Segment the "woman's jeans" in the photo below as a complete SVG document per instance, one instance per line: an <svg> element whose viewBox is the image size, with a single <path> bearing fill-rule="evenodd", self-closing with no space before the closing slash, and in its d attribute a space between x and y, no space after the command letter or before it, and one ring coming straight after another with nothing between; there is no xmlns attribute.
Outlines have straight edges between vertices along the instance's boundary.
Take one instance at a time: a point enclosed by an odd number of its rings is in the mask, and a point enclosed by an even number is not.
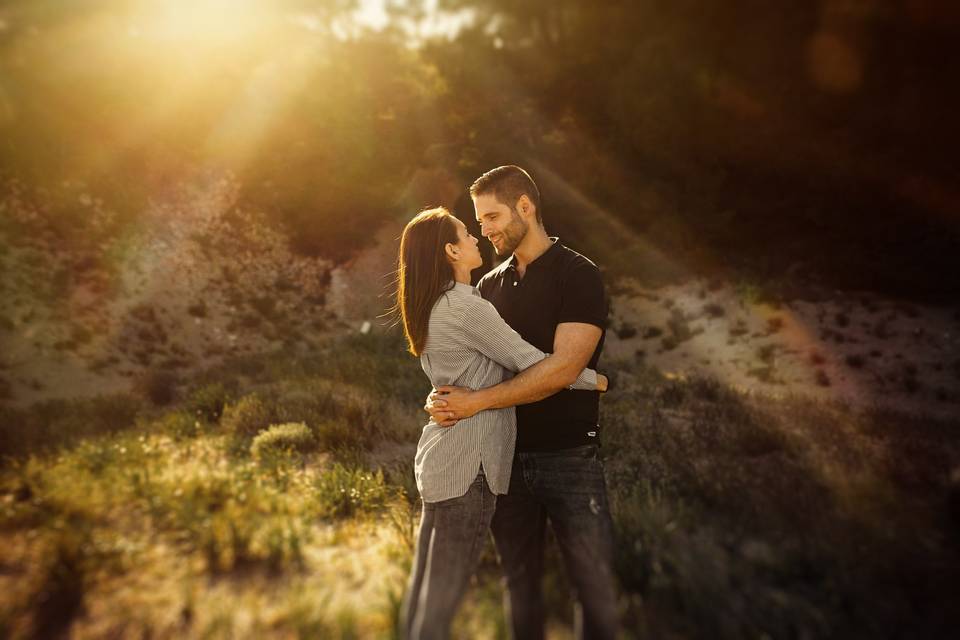
<svg viewBox="0 0 960 640"><path fill-rule="evenodd" d="M602 465L596 444L552 452L519 452L515 455L508 495L500 496L492 526L492 530L508 588L507 606L512 637L518 640L537 640L544 636L544 611L541 593L546 521L550 521L565 563L568 577L576 593L575 638L595 639L615 638L618 625L617 599L613 566L613 532Z"/></svg>
<svg viewBox="0 0 960 640"><path fill-rule="evenodd" d="M466 590L468 582L478 563L494 513L497 497L491 492L481 469L477 477L464 496L433 503L424 503L410 583L404 606L404 631L411 640L447 638L453 617Z"/></svg>

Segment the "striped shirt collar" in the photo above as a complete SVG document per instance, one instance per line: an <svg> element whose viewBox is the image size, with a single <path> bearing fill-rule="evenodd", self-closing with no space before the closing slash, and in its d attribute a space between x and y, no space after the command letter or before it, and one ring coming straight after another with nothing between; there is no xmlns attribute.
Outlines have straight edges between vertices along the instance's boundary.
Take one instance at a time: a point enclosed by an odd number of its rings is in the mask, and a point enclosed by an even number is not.
<svg viewBox="0 0 960 640"><path fill-rule="evenodd" d="M479 291L474 287L470 285L454 281L451 288L466 294L480 296Z"/></svg>

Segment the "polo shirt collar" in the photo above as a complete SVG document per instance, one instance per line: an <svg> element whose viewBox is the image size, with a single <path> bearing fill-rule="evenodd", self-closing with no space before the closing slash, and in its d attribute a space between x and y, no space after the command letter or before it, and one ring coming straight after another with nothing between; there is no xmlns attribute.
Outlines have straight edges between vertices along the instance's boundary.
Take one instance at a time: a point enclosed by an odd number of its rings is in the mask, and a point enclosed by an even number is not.
<svg viewBox="0 0 960 640"><path fill-rule="evenodd" d="M537 268L542 265L548 265L551 260L556 256L560 245L558 236L551 236L550 239L552 243L550 247L543 253L527 265L527 270L532 267ZM512 269L516 272L517 258L515 253L507 260L507 268Z"/></svg>

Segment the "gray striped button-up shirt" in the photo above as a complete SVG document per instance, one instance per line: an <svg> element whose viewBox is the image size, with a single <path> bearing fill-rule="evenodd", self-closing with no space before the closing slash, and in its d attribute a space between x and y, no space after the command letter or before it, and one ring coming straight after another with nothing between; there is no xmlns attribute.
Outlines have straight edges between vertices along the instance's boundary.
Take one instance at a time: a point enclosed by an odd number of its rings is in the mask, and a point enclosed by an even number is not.
<svg viewBox="0 0 960 640"><path fill-rule="evenodd" d="M452 289L443 294L433 308L429 321L427 342L421 355L421 365L434 387L452 385L478 389L493 386L546 358L546 354L522 339L501 317L491 303L483 299L474 287L456 282ZM509 485L516 435L515 408L484 410L448 428L442 427L432 421L423 428L415 459L415 472L418 489L424 501L435 502L463 496L482 466L493 494L506 494ZM596 390L597 374L593 369L584 369L571 389Z"/></svg>

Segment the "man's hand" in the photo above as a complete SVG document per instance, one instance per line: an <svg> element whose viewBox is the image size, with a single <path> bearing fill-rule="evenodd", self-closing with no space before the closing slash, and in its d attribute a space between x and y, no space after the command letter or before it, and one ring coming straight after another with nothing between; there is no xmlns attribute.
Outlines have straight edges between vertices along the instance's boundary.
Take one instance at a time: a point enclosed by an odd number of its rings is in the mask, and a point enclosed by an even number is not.
<svg viewBox="0 0 960 640"><path fill-rule="evenodd" d="M452 386L441 386L434 390L428 397L424 409L438 425L446 427L452 426L462 419L469 418L485 408L480 402L476 392L468 388Z"/></svg>
<svg viewBox="0 0 960 640"><path fill-rule="evenodd" d="M598 373L597 376L598 381L597 384L597 390L602 393L606 393L609 389L609 379L606 375Z"/></svg>

